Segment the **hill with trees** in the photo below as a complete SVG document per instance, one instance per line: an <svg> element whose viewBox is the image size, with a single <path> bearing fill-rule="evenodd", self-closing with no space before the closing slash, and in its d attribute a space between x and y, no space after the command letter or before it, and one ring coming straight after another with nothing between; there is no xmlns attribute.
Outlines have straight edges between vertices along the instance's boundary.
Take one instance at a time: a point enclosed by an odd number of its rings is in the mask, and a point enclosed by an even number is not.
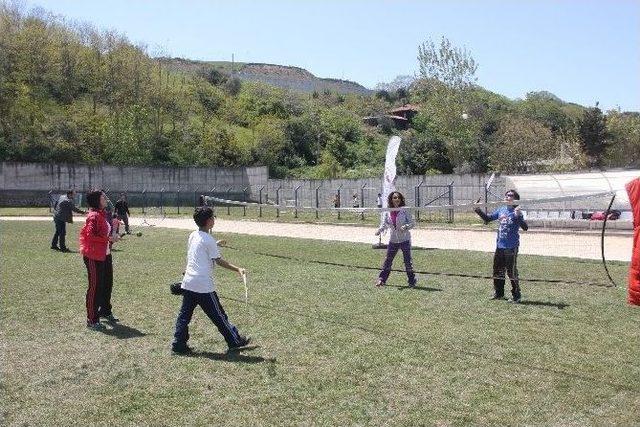
<svg viewBox="0 0 640 427"><path fill-rule="evenodd" d="M120 165L207 166L267 165L273 177L356 177L381 175L387 138L393 133L403 137L399 169L402 173L509 172L574 170L589 167L640 167L640 116L637 112L601 111L597 105L589 108L565 102L546 91L531 92L522 100L512 100L479 87L474 79L477 66L470 53L453 46L447 39L428 41L418 47L419 74L414 77L401 76L371 92L354 82L317 78L301 68L266 64L237 64L151 57L143 46L132 44L123 34L82 24L73 24L39 9L27 11L12 3L0 2L0 161L59 162ZM366 125L362 117L380 115L407 102L420 108L407 130L395 130L392 122L380 120L376 126Z"/></svg>

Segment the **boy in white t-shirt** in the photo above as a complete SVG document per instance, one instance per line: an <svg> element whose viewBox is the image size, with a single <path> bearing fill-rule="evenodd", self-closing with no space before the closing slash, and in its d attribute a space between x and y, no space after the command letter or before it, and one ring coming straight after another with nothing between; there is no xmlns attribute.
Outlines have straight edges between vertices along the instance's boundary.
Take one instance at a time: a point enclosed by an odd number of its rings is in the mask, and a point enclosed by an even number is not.
<svg viewBox="0 0 640 427"><path fill-rule="evenodd" d="M236 272L241 276L245 273L244 269L230 264L221 257L216 241L209 233L214 224L215 220L212 209L207 206L197 207L193 216L199 230L192 232L189 237L188 242L187 264L181 287L183 296L182 305L177 320L172 349L174 353L186 354L192 351L187 342L189 338L188 327L192 317L194 309L199 305L216 326L229 346L229 350L235 350L250 343L250 338L242 336L234 325L230 323L217 295L213 275L214 263L220 266Z"/></svg>

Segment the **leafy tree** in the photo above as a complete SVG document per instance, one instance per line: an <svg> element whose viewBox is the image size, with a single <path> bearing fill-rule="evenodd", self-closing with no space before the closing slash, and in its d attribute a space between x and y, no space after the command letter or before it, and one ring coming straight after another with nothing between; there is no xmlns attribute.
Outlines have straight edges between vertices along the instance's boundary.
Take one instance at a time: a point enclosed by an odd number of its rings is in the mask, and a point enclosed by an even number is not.
<svg viewBox="0 0 640 427"><path fill-rule="evenodd" d="M609 144L606 123L606 118L597 106L585 110L579 125L579 134L582 148L587 157L588 165L592 167L602 167L606 150Z"/></svg>
<svg viewBox="0 0 640 427"><path fill-rule="evenodd" d="M404 174L415 174L422 175L434 170L447 174L453 172L453 168L446 154L446 149L444 140L428 133L419 133L415 131L409 131L403 135L402 148L399 153L399 170Z"/></svg>
<svg viewBox="0 0 640 427"><path fill-rule="evenodd" d="M210 68L209 70L205 69L201 70L200 75L203 78L211 84L215 86L219 86L225 84L229 79L229 75L215 68Z"/></svg>
<svg viewBox="0 0 640 427"><path fill-rule="evenodd" d="M240 92L242 85L241 80L236 77L232 77L234 78L229 78L224 85L224 88L225 92L231 96L237 96Z"/></svg>
<svg viewBox="0 0 640 427"><path fill-rule="evenodd" d="M275 117L262 117L255 127L255 143L252 152L255 164L268 166L271 173L281 176L285 173L281 164L281 155L285 149L287 142L285 134L285 127L283 121Z"/></svg>
<svg viewBox="0 0 640 427"><path fill-rule="evenodd" d="M610 143L607 149L606 162L607 166L614 167L632 167L636 168L640 167L640 113L622 113L616 110L607 112L607 128L610 139Z"/></svg>
<svg viewBox="0 0 640 427"><path fill-rule="evenodd" d="M431 39L423 43L418 47L419 77L414 86L417 100L422 103L421 115L428 118L430 125L430 129L437 129L437 136L444 141L447 147L447 155L453 166L460 168L471 163L471 157L478 146L480 128L478 120L471 121L462 119L463 114L468 108L472 91L475 87L477 64L469 52L464 48L455 47L448 39L443 37L437 46Z"/></svg>
<svg viewBox="0 0 640 427"><path fill-rule="evenodd" d="M375 94L376 98L384 100L389 103L393 102L394 98L389 91L382 89L384 90L377 90Z"/></svg>
<svg viewBox="0 0 640 427"><path fill-rule="evenodd" d="M441 82L445 88L459 91L471 88L477 79L475 75L478 65L466 48L460 48L455 46L446 38L443 36L438 47L431 39L418 46L418 52L419 72L421 77L429 82L434 82L433 87L436 91L440 89L440 85L434 83Z"/></svg>
<svg viewBox="0 0 640 427"><path fill-rule="evenodd" d="M329 151L323 151L320 163L318 167L318 178L327 179L334 179L340 177L344 172L344 168L341 164L339 160Z"/></svg>
<svg viewBox="0 0 640 427"><path fill-rule="evenodd" d="M491 146L490 163L490 169L505 173L518 173L543 171L547 168L546 161L552 160L554 155L558 152L557 142L548 128L530 119L519 117L509 117L502 121L499 129L495 135L495 143Z"/></svg>

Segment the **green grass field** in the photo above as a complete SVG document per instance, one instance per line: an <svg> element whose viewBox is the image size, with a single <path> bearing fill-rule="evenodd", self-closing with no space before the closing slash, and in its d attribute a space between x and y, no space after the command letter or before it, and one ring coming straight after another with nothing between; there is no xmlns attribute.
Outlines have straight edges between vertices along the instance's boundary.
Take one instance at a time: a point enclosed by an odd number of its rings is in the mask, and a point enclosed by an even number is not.
<svg viewBox="0 0 640 427"><path fill-rule="evenodd" d="M420 276L418 289L406 289L405 277L394 271L386 288L373 287L377 272L352 266L378 267L384 254L367 245L225 234L231 248L222 249L226 259L249 270L249 304L245 304L242 283L231 271L217 269L219 295L232 322L254 339L256 347L237 354L227 354L224 340L202 312L197 310L190 331L194 357L173 356L169 349L180 299L168 293L168 284L179 279L184 267L187 231L145 228L141 237L127 236L114 253L114 312L122 322L103 333L85 329L86 271L79 255L54 252L48 248L54 224L47 222L5 222L0 223L0 332L2 347L1 383L2 425L543 425L638 425L640 421L640 309L626 305L626 290L573 284L523 283L523 305L487 301L492 288L488 280L445 276ZM601 263L581 260L522 256L519 262L521 276L605 282ZM490 274L491 253L415 250L415 269L449 273ZM618 283L625 283L626 263L614 263L610 267ZM69 247L77 249L78 222L69 228ZM344 262L352 267L329 266L309 261ZM276 258L255 252L295 258Z"/></svg>

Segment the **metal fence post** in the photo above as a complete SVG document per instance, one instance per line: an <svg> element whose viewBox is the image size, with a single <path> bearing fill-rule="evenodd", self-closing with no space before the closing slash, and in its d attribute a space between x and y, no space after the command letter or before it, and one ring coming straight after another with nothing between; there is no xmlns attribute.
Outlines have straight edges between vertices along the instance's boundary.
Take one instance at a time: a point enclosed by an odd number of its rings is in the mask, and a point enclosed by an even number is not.
<svg viewBox="0 0 640 427"><path fill-rule="evenodd" d="M209 197L213 199L215 196L214 192L215 192L217 186L213 186L209 191L210 195ZM214 212L214 215L216 215L215 208L215 201L212 201L212 208ZM207 206L208 206L208 202L206 201L204 201Z"/></svg>
<svg viewBox="0 0 640 427"><path fill-rule="evenodd" d="M264 185L259 188L259 216L261 219L262 215L262 194L264 187Z"/></svg>
<svg viewBox="0 0 640 427"><path fill-rule="evenodd" d="M343 185L344 184L340 184L338 188L337 189L337 195L339 204L338 208L339 208L340 208L342 204L341 199L341 189ZM338 214L337 216L339 221L340 217L340 210L338 209Z"/></svg>
<svg viewBox="0 0 640 427"><path fill-rule="evenodd" d="M364 192L366 185L366 184L367 183L363 184L360 191L361 195L360 200L361 200L360 205L361 209L365 207L365 192ZM361 219L363 222L365 218L364 214L364 210L362 210L361 213Z"/></svg>
<svg viewBox="0 0 640 427"><path fill-rule="evenodd" d="M451 182L448 187L449 187L449 200L448 202L450 206L452 206L454 202L454 193L453 195L454 186L453 188L454 181L451 181ZM449 209L449 222L453 224L454 218L454 211L453 209Z"/></svg>
<svg viewBox="0 0 640 427"><path fill-rule="evenodd" d="M488 198L489 190L487 186L487 185L486 181L483 186L484 188L484 200L485 206L484 208L485 214L488 214L488 208L486 204L488 203Z"/></svg>
<svg viewBox="0 0 640 427"><path fill-rule="evenodd" d="M146 189L143 189L142 192L143 199L142 208L142 213L145 214L145 209L147 204L146 193Z"/></svg>
<svg viewBox="0 0 640 427"><path fill-rule="evenodd" d="M315 214L317 220L319 217L319 189L321 188L321 184L320 186L316 187L315 192L315 205L316 209Z"/></svg>
<svg viewBox="0 0 640 427"><path fill-rule="evenodd" d="M298 209L297 211L298 203L298 191L300 187L300 185L294 189L294 206L295 204L294 211L294 217L297 218L298 218Z"/></svg>
<svg viewBox="0 0 640 427"><path fill-rule="evenodd" d="M164 192L165 190L163 186L160 191L160 211L161 215L164 215Z"/></svg>
<svg viewBox="0 0 640 427"><path fill-rule="evenodd" d="M418 185L414 187L414 203L417 208L419 208L421 203L420 196L420 189L424 182L424 178L423 180L422 178ZM419 209L416 209L416 221L420 221L420 213Z"/></svg>
<svg viewBox="0 0 640 427"><path fill-rule="evenodd" d="M176 197L176 201L177 213L179 216L180 212L180 188L178 188L177 190Z"/></svg>
<svg viewBox="0 0 640 427"><path fill-rule="evenodd" d="M227 191L226 192L226 196L227 200L230 200L230 194L232 187L228 187ZM230 203L227 203L227 211L228 217L230 214Z"/></svg>
<svg viewBox="0 0 640 427"><path fill-rule="evenodd" d="M277 204L276 213L276 217L279 218L280 214L280 193L282 186L280 185L276 190L276 206Z"/></svg>
<svg viewBox="0 0 640 427"><path fill-rule="evenodd" d="M247 191L249 188L249 186L248 186L243 189L243 203L246 203L247 199ZM246 216L246 204L243 204L243 216Z"/></svg>

